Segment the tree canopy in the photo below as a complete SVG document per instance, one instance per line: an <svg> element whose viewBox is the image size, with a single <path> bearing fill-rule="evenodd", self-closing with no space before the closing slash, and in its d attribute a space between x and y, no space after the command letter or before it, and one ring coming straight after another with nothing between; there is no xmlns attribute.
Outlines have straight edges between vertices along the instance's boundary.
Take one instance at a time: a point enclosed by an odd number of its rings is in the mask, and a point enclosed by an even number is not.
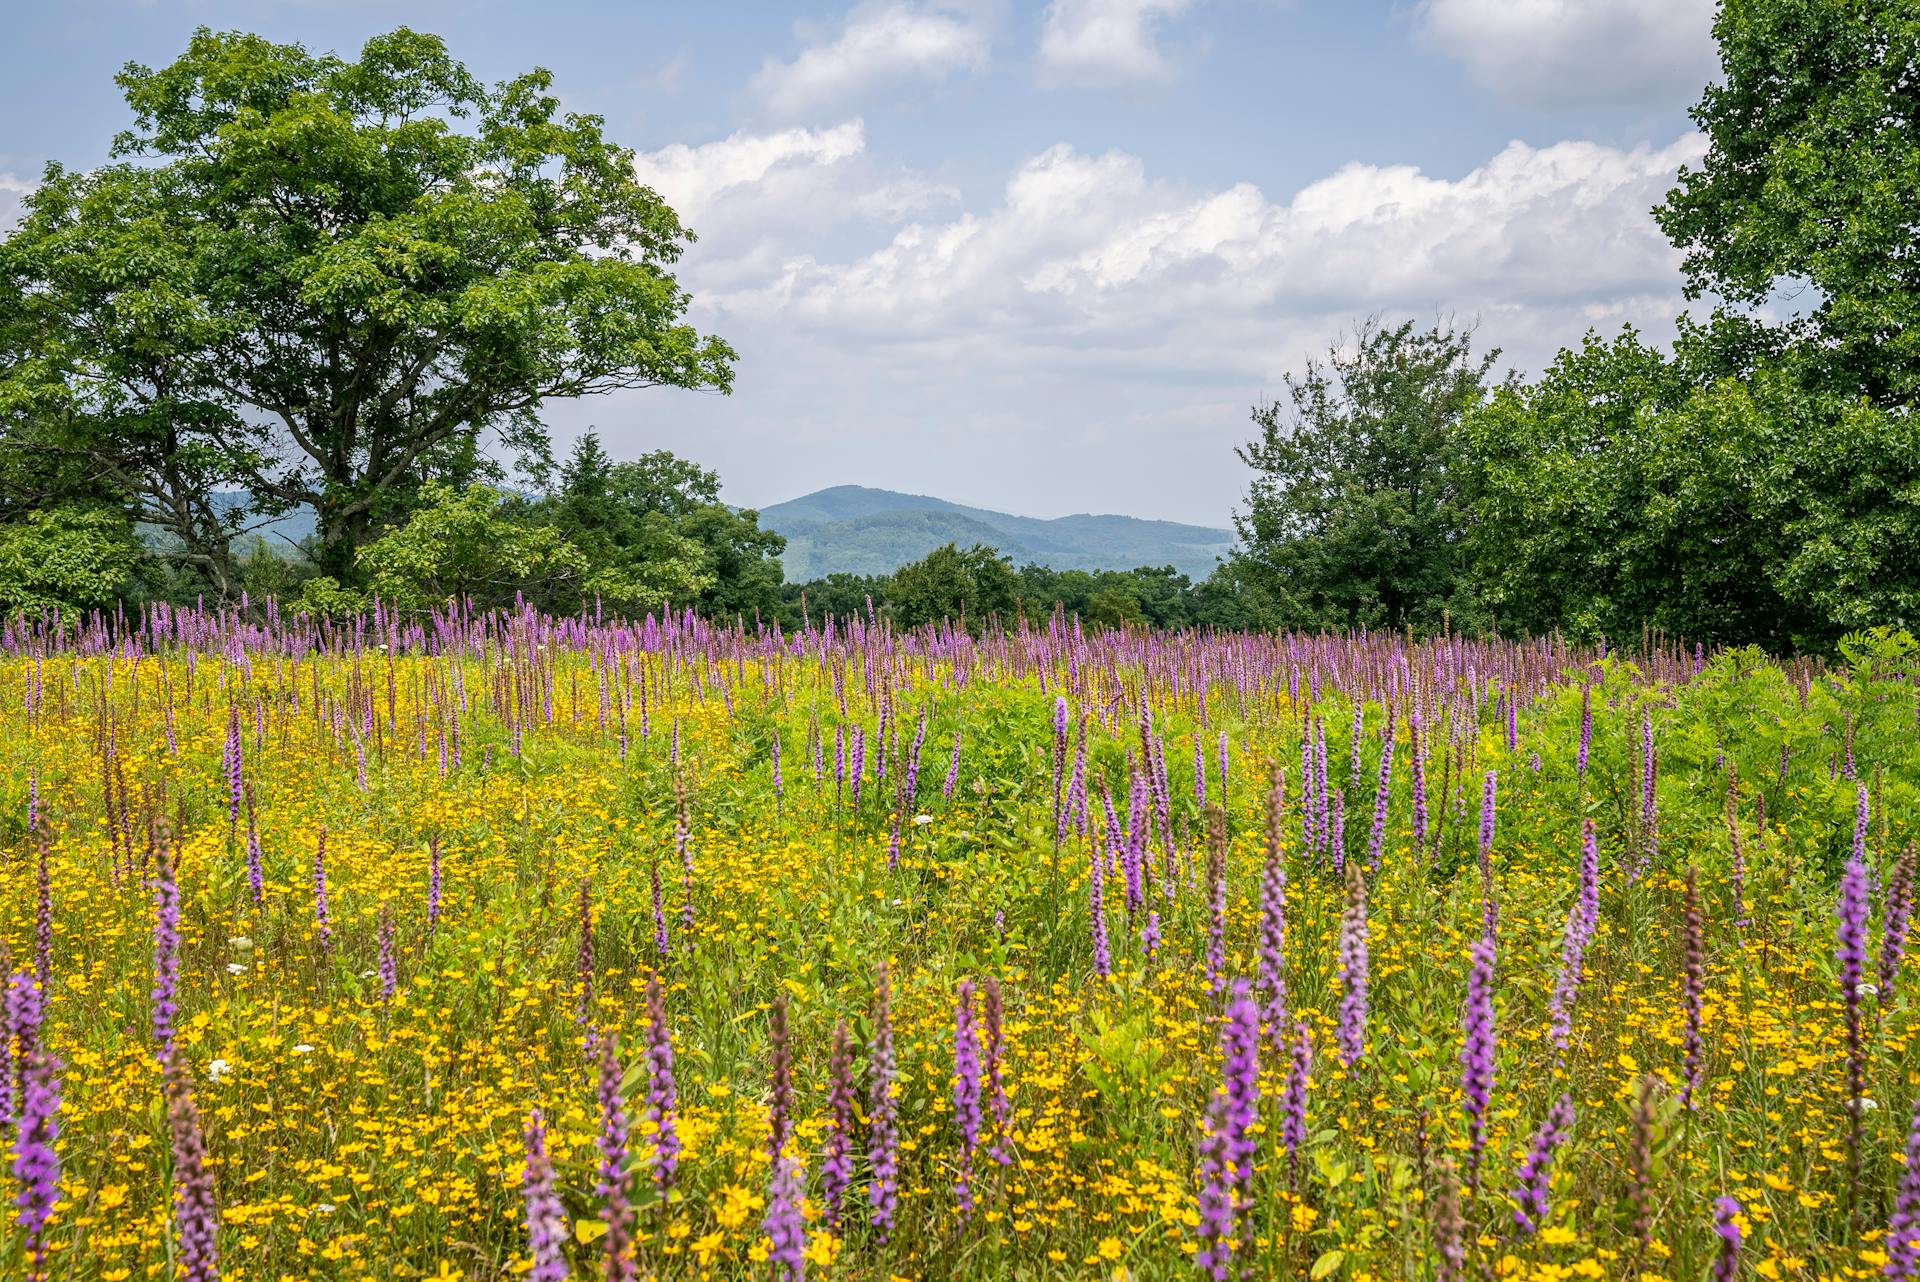
<svg viewBox="0 0 1920 1282"><path fill-rule="evenodd" d="M1496 353L1474 356L1470 331L1443 324L1423 329L1410 322L1388 327L1371 321L1361 325L1350 344L1332 347L1324 361L1309 361L1303 375L1287 377L1288 398L1254 408L1258 437L1238 452L1254 473L1244 508L1235 518L1242 544L1235 557L1239 584L1263 598L1264 612L1278 625L1310 628L1395 627L1437 628L1446 613L1469 614L1472 598L1464 590L1463 515L1458 504L1459 423L1483 399Z"/></svg>
<svg viewBox="0 0 1920 1282"><path fill-rule="evenodd" d="M599 117L562 112L548 73L537 69L493 87L482 84L433 37L402 28L368 41L354 62L241 33L197 32L182 57L158 70L130 63L118 77L134 122L113 144L114 163L83 173L50 166L17 231L0 246L0 421L7 451L64 459L64 468L0 468L0 475L44 486L78 480L178 539L178 553L219 593L231 586L230 542L246 521L309 506L318 514L318 563L342 582L361 574L354 549L409 508L428 480L464 481L487 472L483 444L535 457L543 455L542 402L639 387L730 388L734 352L684 322L689 299L668 271L692 235L633 171L632 152L605 139ZM221 507L220 491L243 491L249 502Z"/></svg>

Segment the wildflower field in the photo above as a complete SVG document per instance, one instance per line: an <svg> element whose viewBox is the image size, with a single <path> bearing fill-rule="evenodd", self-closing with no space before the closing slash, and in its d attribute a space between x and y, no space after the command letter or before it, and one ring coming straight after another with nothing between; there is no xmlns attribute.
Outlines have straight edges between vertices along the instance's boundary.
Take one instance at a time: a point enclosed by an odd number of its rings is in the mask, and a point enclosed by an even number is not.
<svg viewBox="0 0 1920 1282"><path fill-rule="evenodd" d="M1862 638L1841 663L1653 644L1611 652L1544 642L1090 632L1056 619L982 637L845 620L792 635L677 618L631 625L506 613L324 624L164 609L63 635L16 623L0 640L0 915L9 979L3 1083L9 1200L0 1276L61 1278L1101 1278L1846 1278L1920 1270L1918 977L1903 968L1920 820L1920 662L1903 636Z"/></svg>

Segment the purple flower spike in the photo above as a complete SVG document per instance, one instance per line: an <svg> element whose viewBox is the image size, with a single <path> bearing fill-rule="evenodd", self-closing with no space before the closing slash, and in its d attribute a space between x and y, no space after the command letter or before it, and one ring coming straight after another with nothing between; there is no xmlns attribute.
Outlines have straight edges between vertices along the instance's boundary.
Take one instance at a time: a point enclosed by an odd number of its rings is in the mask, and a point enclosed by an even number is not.
<svg viewBox="0 0 1920 1282"><path fill-rule="evenodd" d="M61 1164L57 1147L61 1101L58 1061L46 1050L36 1047L19 1067L20 1096L13 1118L12 1169L18 1189L14 1222L23 1228L29 1282L42 1282L47 1276L47 1246L44 1233L58 1199Z"/></svg>
<svg viewBox="0 0 1920 1282"><path fill-rule="evenodd" d="M991 1118L993 1139L988 1154L996 1164L1004 1167L1011 1164L1010 1134L1011 1108L1005 1085L1005 1068L1006 1052L1003 995L999 981L990 977L983 986L983 1017L986 1042L985 1071L988 1111Z"/></svg>
<svg viewBox="0 0 1920 1282"><path fill-rule="evenodd" d="M171 1053L164 1066L164 1087L173 1155L174 1234L178 1245L179 1276L185 1282L213 1282L218 1276L217 1236L219 1221L212 1176L206 1165L206 1148L185 1062Z"/></svg>
<svg viewBox="0 0 1920 1282"><path fill-rule="evenodd" d="M1290 1056L1289 1070L1282 1103L1282 1141L1288 1155L1290 1188L1297 1188L1300 1156L1306 1141L1306 1110L1312 1063L1312 1047L1311 1028L1303 1019L1295 1025L1289 1048Z"/></svg>
<svg viewBox="0 0 1920 1282"><path fill-rule="evenodd" d="M899 1160L898 1105L892 1090L897 1070L890 1007L890 985L887 967L883 963L878 972L874 1002L868 1072L869 1162L872 1176L869 1185L870 1221L876 1231L876 1240L884 1246L893 1227L898 1203L898 1168Z"/></svg>
<svg viewBox="0 0 1920 1282"><path fill-rule="evenodd" d="M1243 1221L1250 1207L1257 1142L1252 1133L1259 1105L1259 1016L1245 979L1234 980L1220 1030L1221 1086L1209 1101L1206 1129L1201 1140L1198 1235L1202 1244L1195 1263L1216 1282L1226 1282L1241 1246Z"/></svg>
<svg viewBox="0 0 1920 1282"><path fill-rule="evenodd" d="M1738 1272L1738 1261L1742 1239L1741 1221L1743 1210L1739 1202L1732 1197L1722 1195L1715 1202L1715 1232L1720 1240L1720 1248L1715 1260L1712 1273L1713 1282L1734 1282Z"/></svg>
<svg viewBox="0 0 1920 1282"><path fill-rule="evenodd" d="M674 1072L674 1050L660 977L657 972L650 975L646 992L646 1004L648 1019L646 1056L648 1072L648 1117L655 1127L654 1181L662 1193L673 1186L681 1146L677 1133L677 1089Z"/></svg>
<svg viewBox="0 0 1920 1282"><path fill-rule="evenodd" d="M802 1282L805 1266L805 1235L802 1211L803 1183L799 1162L790 1149L793 1127L792 1062L786 993L777 992L770 1013L769 1036L770 1080L770 1106L768 1152L770 1166L767 1207L762 1226L769 1239L769 1259L778 1275L792 1282Z"/></svg>
<svg viewBox="0 0 1920 1282"><path fill-rule="evenodd" d="M1486 1141L1486 1116L1494 1083L1497 1048L1493 995L1495 944L1491 935L1484 935L1474 943L1462 1018L1463 1040L1459 1055L1463 1103L1468 1119L1469 1142L1463 1183L1470 1189L1478 1186L1478 1172Z"/></svg>
<svg viewBox="0 0 1920 1282"><path fill-rule="evenodd" d="M1533 1139L1526 1157L1520 1165L1512 1197L1515 1203L1514 1220L1518 1232L1525 1236L1533 1236L1545 1225L1551 1210L1549 1197L1551 1168L1557 1150L1566 1139L1573 1125L1574 1113L1571 1096L1563 1093L1555 1102Z"/></svg>
<svg viewBox="0 0 1920 1282"><path fill-rule="evenodd" d="M1883 1270L1887 1277L1901 1279L1920 1278L1920 1098L1917 1098L1905 1146L1906 1159L1894 1208L1890 1218L1884 1248L1888 1258Z"/></svg>
<svg viewBox="0 0 1920 1282"><path fill-rule="evenodd" d="M1269 794L1265 856L1260 893L1259 982L1265 1005L1263 1016L1265 1024L1277 1042L1289 1018L1285 955L1287 878L1281 840L1285 793L1285 772L1276 768Z"/></svg>
<svg viewBox="0 0 1920 1282"><path fill-rule="evenodd" d="M554 1174L546 1143L546 1129L542 1112L537 1108L531 1111L524 1136L527 1163L523 1195L532 1266L528 1276L535 1282L565 1282L569 1272L562 1248L569 1235L564 1210L554 1188Z"/></svg>
<svg viewBox="0 0 1920 1282"><path fill-rule="evenodd" d="M152 1027L159 1061L164 1065L171 1055L174 1044L175 1022L178 1015L178 995L180 898L170 851L162 850L159 855L154 880Z"/></svg>
<svg viewBox="0 0 1920 1282"><path fill-rule="evenodd" d="M633 1256L633 1214L629 1198L628 1154L629 1124L622 1088L622 1070L615 1049L613 1036L600 1038L598 1086L600 1117L598 1182L595 1190L601 1201L601 1221L606 1225L603 1279L607 1282L632 1282L636 1272Z"/></svg>
<svg viewBox="0 0 1920 1282"><path fill-rule="evenodd" d="M972 1181L973 1157L979 1142L982 1117L979 1051L974 1028L974 985L967 979L958 984L954 1030L955 1046L952 1094L955 1124L960 1145L959 1166L955 1189L959 1210L964 1219L974 1208Z"/></svg>
<svg viewBox="0 0 1920 1282"><path fill-rule="evenodd" d="M1089 910L1094 969L1099 978L1106 979L1111 975L1110 944L1104 907L1104 864L1100 850L1096 846L1091 853L1089 888Z"/></svg>
<svg viewBox="0 0 1920 1282"><path fill-rule="evenodd" d="M1341 922L1339 942L1339 967L1342 989L1339 1013L1338 1038L1342 1062L1350 1071L1359 1064L1364 1054L1369 1007L1368 913L1366 883L1358 864L1349 864L1347 874L1347 899Z"/></svg>
<svg viewBox="0 0 1920 1282"><path fill-rule="evenodd" d="M821 1165L821 1189L828 1227L836 1233L841 1231L844 1199L853 1177L854 1112L853 1051L846 1023L842 1019L836 1026L829 1070L829 1093L828 1100L829 1130Z"/></svg>
<svg viewBox="0 0 1920 1282"><path fill-rule="evenodd" d="M1694 1095L1702 1074L1702 1036L1701 1027L1704 993L1704 931L1698 895L1696 870L1690 865L1686 872L1683 911L1682 999L1685 1017L1683 1032L1683 1082L1680 1095L1683 1108L1695 1108Z"/></svg>

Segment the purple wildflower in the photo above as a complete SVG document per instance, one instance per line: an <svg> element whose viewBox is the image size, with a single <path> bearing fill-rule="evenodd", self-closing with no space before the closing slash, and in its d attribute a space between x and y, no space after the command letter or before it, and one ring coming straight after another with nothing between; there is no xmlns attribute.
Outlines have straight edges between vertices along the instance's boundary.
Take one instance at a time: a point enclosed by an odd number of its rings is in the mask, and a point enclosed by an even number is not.
<svg viewBox="0 0 1920 1282"><path fill-rule="evenodd" d="M601 1201L601 1221L606 1225L603 1278L608 1282L630 1282L636 1276L633 1255L633 1214L629 1198L628 1151L629 1123L622 1087L622 1072L612 1037L601 1038L599 1052L598 1097L601 1123L598 1144L600 1158L596 1191Z"/></svg>
<svg viewBox="0 0 1920 1282"><path fill-rule="evenodd" d="M1486 1141L1486 1118L1495 1076L1497 1045L1493 999L1495 944L1490 933L1474 942L1462 1019L1463 1042L1459 1053L1463 1106L1467 1115L1469 1138L1464 1184L1471 1189L1478 1186L1478 1172Z"/></svg>
<svg viewBox="0 0 1920 1282"><path fill-rule="evenodd" d="M526 1161L523 1195L532 1266L528 1276L536 1282L565 1282L570 1273L562 1249L569 1232L564 1210L554 1188L554 1172L547 1149L544 1116L539 1108L531 1110L524 1134Z"/></svg>
<svg viewBox="0 0 1920 1282"><path fill-rule="evenodd" d="M1890 1000L1899 971L1909 931L1917 850L1914 842L1910 842L1896 861L1887 882L1883 926L1883 940L1878 969L1880 992L1879 1001L1883 1006Z"/></svg>
<svg viewBox="0 0 1920 1282"><path fill-rule="evenodd" d="M313 878L314 908L316 925L323 955L331 956L333 935L330 918L325 858L326 850L326 829L321 827L317 834L313 864Z"/></svg>
<svg viewBox="0 0 1920 1282"><path fill-rule="evenodd" d="M1276 768L1269 793L1265 853L1260 892L1260 923L1258 977L1265 1004L1263 1015L1266 1025L1277 1042L1288 1019L1288 999L1285 952L1287 883L1284 854L1280 842L1285 795L1285 772Z"/></svg>
<svg viewBox="0 0 1920 1282"><path fill-rule="evenodd" d="M1550 1214L1550 1185L1551 1167L1558 1149L1570 1132L1575 1117L1571 1095L1563 1093L1554 1103L1533 1138L1527 1154L1519 1166L1512 1198L1516 1205L1513 1215L1517 1231L1524 1236L1533 1236L1543 1227Z"/></svg>
<svg viewBox="0 0 1920 1282"><path fill-rule="evenodd" d="M1594 820L1588 819L1583 822L1582 854L1579 888L1575 901L1569 908L1563 935L1560 967L1548 1004L1552 1037L1563 1054L1570 1044L1573 1011L1583 979L1585 953L1598 921L1598 852Z"/></svg>
<svg viewBox="0 0 1920 1282"><path fill-rule="evenodd" d="M1899 1279L1913 1279L1920 1276L1920 1097L1917 1097L1905 1147L1905 1162L1895 1203L1890 1219L1884 1246L1888 1258L1883 1270L1887 1277Z"/></svg>
<svg viewBox="0 0 1920 1282"><path fill-rule="evenodd" d="M1737 935L1743 936L1748 924L1745 888L1746 865L1737 810L1737 776L1729 765L1727 777L1727 791L1725 809L1725 821L1729 836L1730 852L1730 885L1733 901L1733 922Z"/></svg>
<svg viewBox="0 0 1920 1282"><path fill-rule="evenodd" d="M973 1008L974 986L970 980L961 980L958 986L954 1028L955 1048L952 1093L954 1116L960 1146L959 1163L955 1192L962 1217L966 1217L974 1208L972 1181L973 1157L979 1142L982 1117L979 1051L975 1033Z"/></svg>
<svg viewBox="0 0 1920 1282"><path fill-rule="evenodd" d="M664 905L659 855L656 850L650 864L650 881L651 903L654 926L654 941L657 957L663 966L669 958L670 943Z"/></svg>
<svg viewBox="0 0 1920 1282"><path fill-rule="evenodd" d="M1011 1108L1005 1085L1005 1067L1006 1053L1002 986L997 979L989 978L983 987L983 1019L986 1045L984 1065L988 1111L992 1124L992 1139L988 1154L996 1164L1004 1167L1011 1163L1010 1136Z"/></svg>
<svg viewBox="0 0 1920 1282"><path fill-rule="evenodd" d="M769 1239L769 1256L777 1276L784 1276L790 1282L800 1282L805 1273L805 1236L802 1209L803 1187L798 1159L788 1150L792 1135L792 1063L786 993L781 991L775 994L769 1022L770 1091L768 1155L770 1164L768 1198L763 1227Z"/></svg>
<svg viewBox="0 0 1920 1282"><path fill-rule="evenodd" d="M1194 787L1196 804L1204 809L1206 802L1206 764L1200 736L1197 730L1192 737Z"/></svg>
<svg viewBox="0 0 1920 1282"><path fill-rule="evenodd" d="M42 1282L46 1278L47 1250L45 1230L59 1196L60 1159L57 1147L61 1101L58 1061L44 1049L36 1048L20 1067L20 1093L13 1121L12 1170L19 1190L14 1200L18 1210L13 1221L25 1230L24 1242L29 1282Z"/></svg>
<svg viewBox="0 0 1920 1282"><path fill-rule="evenodd" d="M1342 990L1339 1012L1338 1039L1342 1062L1349 1069L1356 1068L1364 1054L1369 1006L1368 914L1366 883L1358 864L1348 865L1346 905L1342 915L1339 942L1339 968Z"/></svg>
<svg viewBox="0 0 1920 1282"><path fill-rule="evenodd" d="M52 902L49 843L44 832L38 835L37 844L35 947L35 975L42 993L51 995L52 935Z"/></svg>
<svg viewBox="0 0 1920 1282"><path fill-rule="evenodd" d="M1228 791L1230 758L1228 733L1222 729L1218 734L1217 753L1219 772L1219 784L1220 802L1223 807L1227 806L1229 795Z"/></svg>
<svg viewBox="0 0 1920 1282"><path fill-rule="evenodd" d="M180 897L170 852L163 851L157 860L154 881L152 1024L158 1059L164 1065L172 1054L178 1007Z"/></svg>
<svg viewBox="0 0 1920 1282"><path fill-rule="evenodd" d="M869 1047L868 1098L871 1221L879 1243L885 1244L891 1231L898 1202L898 1106L893 1094L896 1065L890 1005L890 986L887 966L883 964L878 971L872 1021L873 1033Z"/></svg>
<svg viewBox="0 0 1920 1282"><path fill-rule="evenodd" d="M242 802L243 785L241 724L237 705L229 704L226 742L223 751L223 761L227 778L229 798L229 825L230 831L237 826Z"/></svg>
<svg viewBox="0 0 1920 1282"><path fill-rule="evenodd" d="M1712 1270L1712 1282L1733 1282L1738 1273L1738 1260L1742 1237L1741 1225L1742 1207L1733 1197L1723 1195L1716 1200L1714 1229L1721 1242Z"/></svg>
<svg viewBox="0 0 1920 1282"><path fill-rule="evenodd" d="M653 1175L657 1187L663 1192L674 1184L681 1145L677 1133L677 1089L674 1072L674 1048L659 974L655 972L649 975L645 998L648 1019L646 1055L648 1079L647 1117L655 1129L654 1141L655 1157Z"/></svg>
<svg viewBox="0 0 1920 1282"><path fill-rule="evenodd" d="M1842 874L1836 911L1837 922L1835 959L1838 966L1847 1044L1847 1108L1850 1116L1849 1145L1849 1170L1857 1171L1865 1065L1865 1051L1861 1027L1862 985L1867 955L1867 921L1869 910L1869 886L1864 854L1864 835L1867 795L1864 785L1859 788L1855 848Z"/></svg>
<svg viewBox="0 0 1920 1282"><path fill-rule="evenodd" d="M1441 1162L1438 1173L1438 1187L1434 1194L1431 1226L1435 1259L1435 1282L1461 1282L1465 1263L1465 1224L1460 1198L1460 1190L1452 1160L1448 1158Z"/></svg>
<svg viewBox="0 0 1920 1282"><path fill-rule="evenodd" d="M1390 723L1383 737L1378 773L1372 830L1370 835L1367 865L1369 872L1377 872L1380 866L1388 812L1390 784L1395 746Z"/></svg>
<svg viewBox="0 0 1920 1282"><path fill-rule="evenodd" d="M957 730L954 734L949 764L943 783L943 801L951 802L958 781L961 757L961 733Z"/></svg>
<svg viewBox="0 0 1920 1282"><path fill-rule="evenodd" d="M1221 810L1210 810L1207 861L1209 903L1208 938L1205 958L1210 990L1217 997L1223 995L1226 989L1225 968L1225 946L1227 894L1225 816Z"/></svg>
<svg viewBox="0 0 1920 1282"><path fill-rule="evenodd" d="M212 1177L206 1166L206 1148L196 1105L192 1096L187 1068L180 1056L169 1054L164 1065L164 1087L172 1146L174 1226L181 1282L214 1282L218 1275L217 1235L219 1222Z"/></svg>
<svg viewBox="0 0 1920 1282"><path fill-rule="evenodd" d="M694 895L695 873L694 859L690 842L690 809L687 791L682 778L676 775L674 781L675 814L674 837L676 853L682 868L683 899L679 917L679 927L688 948L692 948L695 917Z"/></svg>
<svg viewBox="0 0 1920 1282"><path fill-rule="evenodd" d="M1088 803L1085 780L1089 747L1088 716L1083 712L1078 728L1076 747L1070 780L1068 785L1067 824L1083 835L1088 832Z"/></svg>
<svg viewBox="0 0 1920 1282"><path fill-rule="evenodd" d="M1053 799L1054 843L1056 847L1064 841L1066 828L1066 815L1064 790L1069 718L1069 710L1064 696L1057 696L1053 713L1052 795Z"/></svg>
<svg viewBox="0 0 1920 1282"><path fill-rule="evenodd" d="M246 846L246 864L249 892L252 903L256 906L263 904L264 888L263 858L257 827L253 792L250 786L245 791L245 805L247 821Z"/></svg>
<svg viewBox="0 0 1920 1282"><path fill-rule="evenodd" d="M429 837L429 867L426 912L428 937L432 936L436 930L440 917L442 893L442 862L439 836L435 834Z"/></svg>
<svg viewBox="0 0 1920 1282"><path fill-rule="evenodd" d="M1429 832L1428 798L1426 786L1424 753L1421 740L1419 716L1409 711L1408 720L1410 744L1409 762L1413 811L1413 843L1416 856L1425 855Z"/></svg>
<svg viewBox="0 0 1920 1282"><path fill-rule="evenodd" d="M389 905L383 902L380 908L378 922L378 970L381 986L381 999L383 1003L391 1004L397 989L397 970L394 950L393 921Z"/></svg>
<svg viewBox="0 0 1920 1282"><path fill-rule="evenodd" d="M1283 1096L1281 1137L1288 1156L1290 1188L1297 1187L1300 1154L1306 1142L1306 1109L1312 1062L1312 1040L1310 1025L1303 1020L1296 1023L1290 1043L1290 1058L1289 1071Z"/></svg>
<svg viewBox="0 0 1920 1282"><path fill-rule="evenodd" d="M1220 1029L1221 1087L1209 1099L1206 1129L1200 1141L1199 1236L1203 1245L1195 1261L1216 1282L1225 1282L1240 1248L1242 1222L1251 1204L1252 1179L1257 1142L1250 1129L1257 1118L1259 1094L1258 1048L1260 1037L1259 1016L1245 979L1234 980Z"/></svg>
<svg viewBox="0 0 1920 1282"><path fill-rule="evenodd" d="M1143 956L1150 965L1156 955L1162 939L1159 914L1156 909L1148 912L1147 918L1140 931L1140 937Z"/></svg>
<svg viewBox="0 0 1920 1282"><path fill-rule="evenodd" d="M1104 863L1099 849L1095 847L1091 853L1089 887L1089 905L1091 938L1095 973L1103 980L1111 975L1110 947L1104 905Z"/></svg>
<svg viewBox="0 0 1920 1282"><path fill-rule="evenodd" d="M1696 870L1689 865L1685 878L1683 913L1682 998L1684 1013L1682 1107L1694 1108L1694 1095L1702 1072L1702 1046L1701 1025L1704 991L1704 946L1703 925L1698 895Z"/></svg>
<svg viewBox="0 0 1920 1282"><path fill-rule="evenodd" d="M843 1019L836 1024L829 1070L829 1093L828 1098L829 1130L821 1163L821 1189L828 1227L836 1233L840 1231L844 1196L851 1183L853 1170L854 1118L853 1053L847 1025Z"/></svg>

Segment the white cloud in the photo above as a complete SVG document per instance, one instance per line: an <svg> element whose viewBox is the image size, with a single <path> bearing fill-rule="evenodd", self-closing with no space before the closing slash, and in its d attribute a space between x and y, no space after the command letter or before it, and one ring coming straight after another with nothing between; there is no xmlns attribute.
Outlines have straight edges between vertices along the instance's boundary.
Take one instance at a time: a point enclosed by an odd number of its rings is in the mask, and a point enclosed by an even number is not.
<svg viewBox="0 0 1920 1282"><path fill-rule="evenodd" d="M973 10L896 2L863 4L849 13L833 37L809 46L790 61L767 59L753 82L756 93L776 115L794 115L825 105L840 103L877 86L909 80L924 81L942 78L957 71L982 69L989 61L992 34L986 15Z"/></svg>
<svg viewBox="0 0 1920 1282"><path fill-rule="evenodd" d="M768 134L738 132L721 141L692 146L678 143L636 156L635 174L664 198L685 221L698 220L724 193L763 183L781 169L834 165L864 151L864 123L856 118L828 129L795 128Z"/></svg>
<svg viewBox="0 0 1920 1282"><path fill-rule="evenodd" d="M1462 62L1476 82L1512 100L1541 107L1620 106L1668 107L1690 103L1718 69L1711 29L1715 0L1423 0L1416 17L1418 29L1435 47Z"/></svg>
<svg viewBox="0 0 1920 1282"><path fill-rule="evenodd" d="M1186 11L1192 0L1049 0L1039 50L1042 80L1051 84L1073 83L1106 86L1164 82L1173 76L1173 67L1155 41L1160 25Z"/></svg>
<svg viewBox="0 0 1920 1282"><path fill-rule="evenodd" d="M843 262L796 254L765 279L709 296L709 304L744 315L772 314L870 342L962 342L992 346L993 336L1029 351L1037 337L1086 359L1125 353L1185 360L1195 334L1209 334L1209 361L1266 369L1274 324L1288 317L1332 324L1375 310L1428 312L1439 309L1509 315L1612 306L1627 298L1677 298L1676 256L1648 215L1680 165L1701 155L1704 140L1691 134L1666 147L1625 150L1585 141L1535 148L1516 142L1459 179L1436 178L1409 166L1349 165L1277 203L1250 183L1201 194L1150 179L1141 160L1118 151L1090 157L1061 144L1031 158L1010 178L998 208L904 227L885 245Z"/></svg>

